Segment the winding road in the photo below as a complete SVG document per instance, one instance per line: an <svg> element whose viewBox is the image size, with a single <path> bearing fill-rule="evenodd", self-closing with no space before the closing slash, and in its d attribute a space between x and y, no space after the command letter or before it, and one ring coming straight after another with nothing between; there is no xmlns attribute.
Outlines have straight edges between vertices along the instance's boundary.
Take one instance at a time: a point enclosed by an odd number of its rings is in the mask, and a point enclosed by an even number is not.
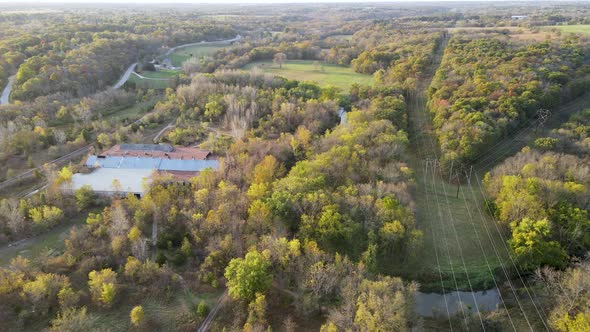
<svg viewBox="0 0 590 332"><path fill-rule="evenodd" d="M12 87L15 81L15 75L14 75L10 77L9 78L6 86L4 89L0 98L0 105L4 105L9 104L10 101L9 100L10 94L12 90Z"/></svg>
<svg viewBox="0 0 590 332"><path fill-rule="evenodd" d="M237 36L231 39L216 41L203 41L195 43L185 44L174 47L169 49L165 54L166 57L163 62L168 64L169 67L171 67L171 63L168 57L169 55L178 49L198 45L217 44L221 43L225 43L229 44L233 42L241 40L241 35L237 35ZM134 72L135 68L138 64L136 61L135 63L131 64L126 71L121 77L117 83L113 87L113 89L118 89L122 87L129 79L132 74L138 75L137 76L142 79L157 80L170 80L166 78L151 78L143 76Z"/></svg>
<svg viewBox="0 0 590 332"><path fill-rule="evenodd" d="M134 71L134 70L138 63L136 62L132 64L131 64L125 72L120 79L113 87L113 89L117 89L124 85L126 83L130 76Z"/></svg>

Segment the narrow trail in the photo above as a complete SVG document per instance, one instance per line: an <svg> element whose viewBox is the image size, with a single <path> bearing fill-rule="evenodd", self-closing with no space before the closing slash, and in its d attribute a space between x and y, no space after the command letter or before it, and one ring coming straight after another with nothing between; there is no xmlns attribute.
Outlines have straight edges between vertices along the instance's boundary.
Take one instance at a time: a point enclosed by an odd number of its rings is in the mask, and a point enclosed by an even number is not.
<svg viewBox="0 0 590 332"><path fill-rule="evenodd" d="M228 290L226 289L223 294L219 297L215 305L211 310L208 315L197 330L199 332L204 332L208 331L217 314L219 311L223 306L227 300L228 298Z"/></svg>

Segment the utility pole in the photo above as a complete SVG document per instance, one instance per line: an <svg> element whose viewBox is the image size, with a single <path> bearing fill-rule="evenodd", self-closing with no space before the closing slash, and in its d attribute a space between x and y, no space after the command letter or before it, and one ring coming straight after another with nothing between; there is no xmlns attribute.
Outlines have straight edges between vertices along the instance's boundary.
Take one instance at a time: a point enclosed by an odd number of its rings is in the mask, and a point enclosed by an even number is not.
<svg viewBox="0 0 590 332"><path fill-rule="evenodd" d="M551 111L546 109L539 109L537 112L537 121L538 121L537 125L535 129L535 134L541 129L543 128L546 122L550 116L551 115Z"/></svg>
<svg viewBox="0 0 590 332"><path fill-rule="evenodd" d="M461 185L461 183L458 173L456 175L457 185L456 198L460 197L459 196L459 192Z"/></svg>

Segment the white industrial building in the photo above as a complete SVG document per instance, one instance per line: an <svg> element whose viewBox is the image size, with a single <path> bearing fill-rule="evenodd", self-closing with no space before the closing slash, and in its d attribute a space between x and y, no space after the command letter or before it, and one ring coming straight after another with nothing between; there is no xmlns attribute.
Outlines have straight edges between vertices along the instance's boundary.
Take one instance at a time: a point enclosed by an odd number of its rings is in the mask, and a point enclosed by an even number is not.
<svg viewBox="0 0 590 332"><path fill-rule="evenodd" d="M130 193L140 197L146 193L155 176L159 174L169 176L176 181L185 181L197 175L205 169L219 169L219 160L210 159L210 151L181 147L177 148L164 144L121 144L114 147L97 155L90 155L85 162L85 166L90 172L78 173L73 175L71 181L61 186L64 191L73 192L87 185L95 192L102 195L125 195Z"/></svg>

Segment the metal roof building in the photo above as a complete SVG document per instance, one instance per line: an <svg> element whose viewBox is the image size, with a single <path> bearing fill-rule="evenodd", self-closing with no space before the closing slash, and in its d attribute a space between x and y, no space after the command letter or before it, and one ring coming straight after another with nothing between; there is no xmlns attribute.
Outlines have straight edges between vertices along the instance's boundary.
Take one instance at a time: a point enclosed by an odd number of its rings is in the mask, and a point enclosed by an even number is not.
<svg viewBox="0 0 590 332"><path fill-rule="evenodd" d="M177 148L166 144L120 144L98 155L90 155L85 162L85 166L93 171L86 174L75 174L71 182L61 188L65 191L80 189L83 185L88 185L97 193L110 195L118 193L131 193L141 196L145 195L146 185L151 183L153 174L157 173L170 175L176 181L185 181L207 169L218 169L220 165L218 160L209 159L210 151L193 148L181 147Z"/></svg>
<svg viewBox="0 0 590 332"><path fill-rule="evenodd" d="M139 196L143 196L145 192L145 188L151 183L151 176L154 170L144 169L123 169L99 168L88 174L78 173L73 175L71 182L64 184L63 189L74 191L79 189L86 185L91 187L95 193L106 195L113 195L119 193L131 193Z"/></svg>
<svg viewBox="0 0 590 332"><path fill-rule="evenodd" d="M149 169L161 171L176 171L199 172L209 168L214 169L219 169L219 161L215 160L187 160L162 158L144 157L108 156L102 156L90 155L86 162L86 166L90 168L102 167L103 168L130 169Z"/></svg>

